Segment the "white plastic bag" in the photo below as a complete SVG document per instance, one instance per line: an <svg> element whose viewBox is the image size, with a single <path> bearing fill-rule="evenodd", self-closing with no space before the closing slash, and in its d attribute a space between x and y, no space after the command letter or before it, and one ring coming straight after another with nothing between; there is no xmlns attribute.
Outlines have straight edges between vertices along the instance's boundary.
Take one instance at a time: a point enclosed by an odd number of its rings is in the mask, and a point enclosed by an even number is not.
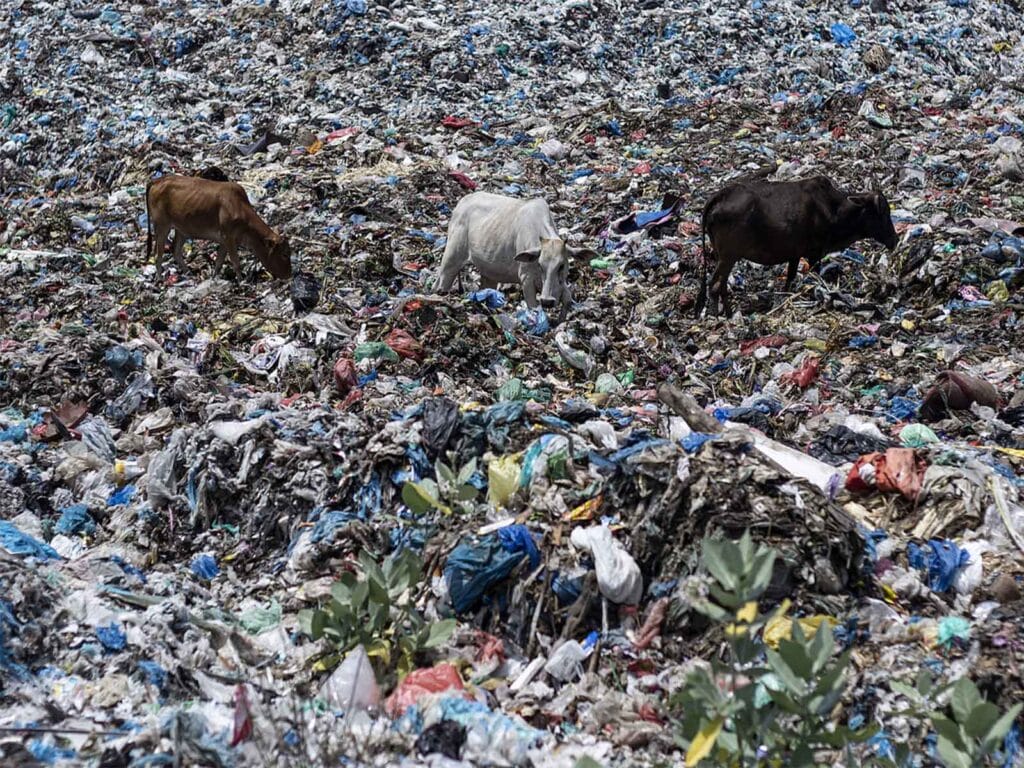
<svg viewBox="0 0 1024 768"><path fill-rule="evenodd" d="M325 682L320 691L320 696L325 699L332 708L347 712L379 706L380 700L380 692L370 660L363 646L359 645L348 654L344 660Z"/></svg>
<svg viewBox="0 0 1024 768"><path fill-rule="evenodd" d="M620 604L637 604L642 594L642 578L639 567L636 562L620 543L613 538L610 529L602 524L587 529L577 528L571 533L571 542L576 547L590 552L594 558L598 584L602 595L613 602Z"/></svg>

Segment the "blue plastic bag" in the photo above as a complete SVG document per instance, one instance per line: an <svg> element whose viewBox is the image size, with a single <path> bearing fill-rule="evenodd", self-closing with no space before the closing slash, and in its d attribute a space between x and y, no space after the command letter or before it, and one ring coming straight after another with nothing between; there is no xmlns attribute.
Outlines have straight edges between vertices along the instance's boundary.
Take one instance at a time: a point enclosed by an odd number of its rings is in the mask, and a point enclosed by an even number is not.
<svg viewBox="0 0 1024 768"><path fill-rule="evenodd" d="M124 649L126 645L126 635L116 623L112 622L110 624L96 628L96 635L103 647L110 651L119 651Z"/></svg>
<svg viewBox="0 0 1024 768"><path fill-rule="evenodd" d="M843 47L849 47L852 42L856 39L856 35L851 27L844 23L835 23L830 28L831 37L834 42Z"/></svg>
<svg viewBox="0 0 1024 768"><path fill-rule="evenodd" d="M129 373L144 368L144 358L140 350L129 350L120 344L105 350L104 360L114 376L120 379L126 378Z"/></svg>
<svg viewBox="0 0 1024 768"><path fill-rule="evenodd" d="M359 521L359 515L350 509L344 510L331 510L323 511L319 516L310 534L311 541L317 543L324 540L333 541L336 533L350 524ZM193 573L196 566L193 563Z"/></svg>
<svg viewBox="0 0 1024 768"><path fill-rule="evenodd" d="M139 660L138 666L145 676L148 683L156 687L161 691L165 689L167 680L167 673L162 666L153 661L145 660Z"/></svg>
<svg viewBox="0 0 1024 768"><path fill-rule="evenodd" d="M517 311L516 318L528 333L535 336L541 336L547 333L550 329L550 322L543 308L538 308L533 310L527 309Z"/></svg>
<svg viewBox="0 0 1024 768"><path fill-rule="evenodd" d="M851 348L855 348L860 349L873 346L877 343L878 337L874 335L858 335L858 336L851 338L847 345Z"/></svg>
<svg viewBox="0 0 1024 768"><path fill-rule="evenodd" d="M61 510L62 514L55 527L56 532L66 535L73 535L83 533L91 535L96 531L96 524L90 515L85 504L75 504Z"/></svg>
<svg viewBox="0 0 1024 768"><path fill-rule="evenodd" d="M58 560L62 557L50 546L22 532L14 525L8 521L0 521L0 545L10 553L16 555L31 556L44 561L51 559Z"/></svg>
<svg viewBox="0 0 1024 768"><path fill-rule="evenodd" d="M485 304L490 309L498 309L506 304L506 297L501 291L494 289L483 289L470 293L468 298L472 301Z"/></svg>
<svg viewBox="0 0 1024 768"><path fill-rule="evenodd" d="M506 548L499 536L493 534L482 537L468 537L462 540L449 556L444 568L444 577L447 584L452 607L456 613L462 613L476 606L492 587L504 580L528 554L522 550L511 552Z"/></svg>
<svg viewBox="0 0 1024 768"><path fill-rule="evenodd" d="M531 568L535 568L540 564L541 558L540 553L533 538L526 526L520 524L516 524L499 529L497 532L503 546L508 552L515 553L524 552L529 558Z"/></svg>
<svg viewBox="0 0 1024 768"><path fill-rule="evenodd" d="M108 505L112 507L125 505L129 503L134 496L136 490L135 486L129 484L113 492L109 497L107 501Z"/></svg>
<svg viewBox="0 0 1024 768"><path fill-rule="evenodd" d="M970 553L961 549L952 541L931 539L928 543L932 553L926 552L923 548L912 542L907 547L908 560L911 566L919 570L928 570L928 586L932 591L940 593L949 591L957 575L970 561Z"/></svg>
<svg viewBox="0 0 1024 768"><path fill-rule="evenodd" d="M679 440L682 447L690 454L696 453L705 443L717 439L719 435L712 433L704 433L692 432Z"/></svg>
<svg viewBox="0 0 1024 768"><path fill-rule="evenodd" d="M215 559L211 556L206 554L202 554L193 559L190 569L193 574L202 579L209 581L216 577L220 571Z"/></svg>

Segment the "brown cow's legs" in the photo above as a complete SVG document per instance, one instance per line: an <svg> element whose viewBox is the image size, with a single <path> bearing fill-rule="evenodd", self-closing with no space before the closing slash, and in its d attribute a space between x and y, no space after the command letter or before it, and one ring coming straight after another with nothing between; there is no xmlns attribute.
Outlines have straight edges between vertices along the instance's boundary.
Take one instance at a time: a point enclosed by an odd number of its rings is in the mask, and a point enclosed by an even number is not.
<svg viewBox="0 0 1024 768"><path fill-rule="evenodd" d="M237 244L233 238L226 238L225 241L224 246L230 259L232 267L235 273L235 277L236 281L240 282L242 278L242 274L237 249Z"/></svg>
<svg viewBox="0 0 1024 768"><path fill-rule="evenodd" d="M213 276L215 278L220 276L226 256L226 251L224 243L218 243L217 258L214 265Z"/></svg>
<svg viewBox="0 0 1024 768"><path fill-rule="evenodd" d="M162 265L163 259L163 255L167 240L171 227L166 225L162 226L154 226L154 250L152 255L155 261L157 281L161 280L163 276L163 269Z"/></svg>
<svg viewBox="0 0 1024 768"><path fill-rule="evenodd" d="M178 268L179 272L184 273L185 269L185 265L182 254L185 239L183 235L176 231L174 236L173 247L173 253L174 259Z"/></svg>

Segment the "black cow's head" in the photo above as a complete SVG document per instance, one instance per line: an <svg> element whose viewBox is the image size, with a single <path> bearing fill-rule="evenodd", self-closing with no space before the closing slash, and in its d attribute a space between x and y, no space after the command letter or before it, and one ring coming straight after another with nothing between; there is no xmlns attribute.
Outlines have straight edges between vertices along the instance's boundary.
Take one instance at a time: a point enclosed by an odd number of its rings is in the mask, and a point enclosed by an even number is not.
<svg viewBox="0 0 1024 768"><path fill-rule="evenodd" d="M850 195L849 200L853 205L857 218L858 228L863 234L885 245L888 250L894 250L897 244L897 236L892 221L889 204L883 193L877 192L861 193Z"/></svg>

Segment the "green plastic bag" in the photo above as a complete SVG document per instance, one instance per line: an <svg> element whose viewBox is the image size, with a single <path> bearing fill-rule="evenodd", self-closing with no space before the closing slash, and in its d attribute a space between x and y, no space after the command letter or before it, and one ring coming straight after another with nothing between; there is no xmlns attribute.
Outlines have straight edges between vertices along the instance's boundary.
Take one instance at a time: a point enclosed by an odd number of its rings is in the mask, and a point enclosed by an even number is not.
<svg viewBox="0 0 1024 768"><path fill-rule="evenodd" d="M386 344L382 342L366 342L356 346L354 353L354 360L357 362L368 359L384 359L393 362L398 362L399 358L398 354Z"/></svg>
<svg viewBox="0 0 1024 768"><path fill-rule="evenodd" d="M900 432L900 439L903 446L911 448L921 448L927 445L941 442L938 437L931 428L922 424L911 424L904 427Z"/></svg>
<svg viewBox="0 0 1024 768"><path fill-rule="evenodd" d="M620 394L623 390L623 386L615 376L609 373L601 373L598 377L595 383L595 388L597 392L608 394Z"/></svg>

